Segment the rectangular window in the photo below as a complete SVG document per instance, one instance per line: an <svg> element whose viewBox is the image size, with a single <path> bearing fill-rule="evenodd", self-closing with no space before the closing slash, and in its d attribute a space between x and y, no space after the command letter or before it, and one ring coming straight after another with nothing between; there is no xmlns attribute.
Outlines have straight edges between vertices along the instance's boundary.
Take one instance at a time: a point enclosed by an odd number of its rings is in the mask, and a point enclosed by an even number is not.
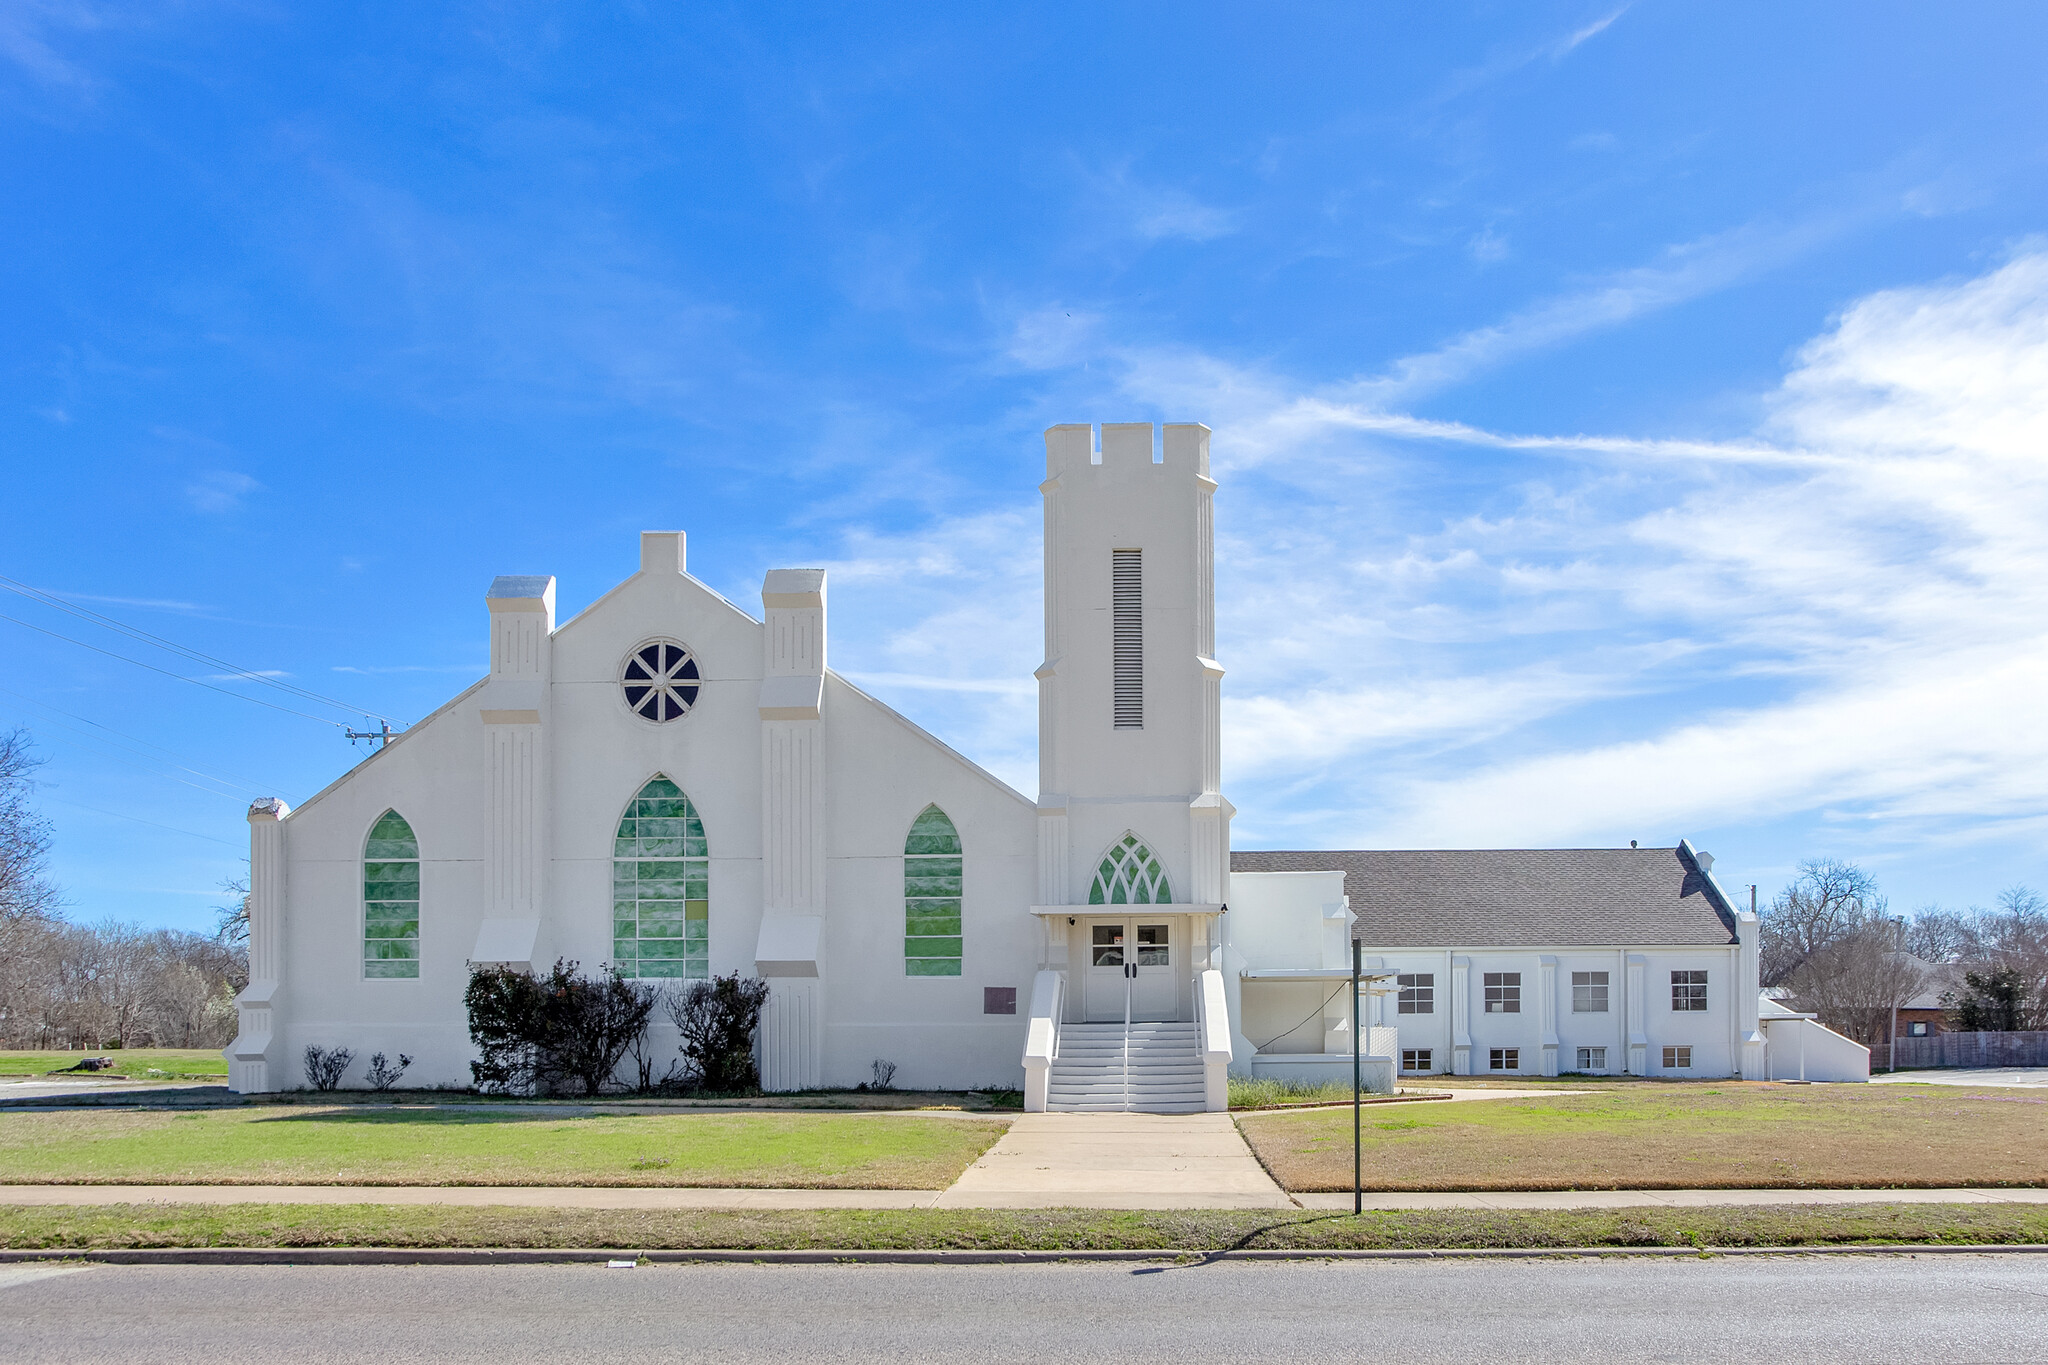
<svg viewBox="0 0 2048 1365"><path fill-rule="evenodd" d="M1707 984L1708 974L1705 970L1671 971L1672 1010L1682 1012L1695 1012L1707 1010Z"/></svg>
<svg viewBox="0 0 2048 1365"><path fill-rule="evenodd" d="M1662 1049L1662 1066L1667 1069L1690 1069L1692 1065L1692 1048L1688 1046L1667 1046Z"/></svg>
<svg viewBox="0 0 2048 1365"><path fill-rule="evenodd" d="M1572 1008L1575 1013L1604 1013L1609 1011L1609 973L1604 971L1574 971L1572 975L1573 1001Z"/></svg>
<svg viewBox="0 0 2048 1365"><path fill-rule="evenodd" d="M1124 927L1120 924L1098 924L1091 927L1091 964L1096 967L1124 967Z"/></svg>
<svg viewBox="0 0 2048 1365"><path fill-rule="evenodd" d="M1409 973L1397 975L1398 998L1397 1014L1433 1014L1433 988L1434 978L1432 973Z"/></svg>
<svg viewBox="0 0 2048 1365"><path fill-rule="evenodd" d="M1137 549L1112 550L1113 713L1115 729L1143 729L1143 604L1142 551Z"/></svg>
<svg viewBox="0 0 2048 1365"><path fill-rule="evenodd" d="M1429 1072L1432 1068L1432 1049L1403 1049L1401 1056L1401 1068L1403 1072Z"/></svg>
<svg viewBox="0 0 2048 1365"><path fill-rule="evenodd" d="M1520 1012L1521 974L1517 972L1483 973L1484 999L1484 1013L1494 1013L1515 1014Z"/></svg>
<svg viewBox="0 0 2048 1365"><path fill-rule="evenodd" d="M1584 1072L1596 1072L1605 1071L1607 1066L1605 1047L1580 1047L1576 1049L1577 1059L1577 1070Z"/></svg>
<svg viewBox="0 0 2048 1365"><path fill-rule="evenodd" d="M1911 1023L1909 1027L1909 1036L1920 1037L1929 1036L1929 1026L1925 1021Z"/></svg>
<svg viewBox="0 0 2048 1365"><path fill-rule="evenodd" d="M1489 1069L1497 1071L1510 1071L1519 1070L1519 1048L1490 1048L1489 1057Z"/></svg>

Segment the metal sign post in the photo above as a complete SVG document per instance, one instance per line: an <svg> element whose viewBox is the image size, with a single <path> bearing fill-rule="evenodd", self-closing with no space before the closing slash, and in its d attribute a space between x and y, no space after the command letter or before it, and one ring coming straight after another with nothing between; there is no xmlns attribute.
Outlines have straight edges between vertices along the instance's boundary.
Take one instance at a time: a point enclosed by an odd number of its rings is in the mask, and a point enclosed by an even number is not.
<svg viewBox="0 0 2048 1365"><path fill-rule="evenodd" d="M1354 937L1352 943L1351 997L1349 1014L1353 1057L1354 1105L1354 1215L1362 1215L1362 1057L1360 996L1361 992L1362 944Z"/></svg>

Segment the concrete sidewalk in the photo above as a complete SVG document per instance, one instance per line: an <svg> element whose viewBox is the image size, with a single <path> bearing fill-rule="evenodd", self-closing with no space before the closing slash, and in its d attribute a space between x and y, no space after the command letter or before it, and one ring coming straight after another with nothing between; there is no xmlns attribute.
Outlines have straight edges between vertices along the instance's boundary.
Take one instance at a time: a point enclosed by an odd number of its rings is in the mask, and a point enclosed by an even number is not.
<svg viewBox="0 0 2048 1365"><path fill-rule="evenodd" d="M1292 1203L1252 1154L1228 1114L1034 1113L1018 1116L1005 1135L938 1198L935 1208L1291 1208Z"/></svg>

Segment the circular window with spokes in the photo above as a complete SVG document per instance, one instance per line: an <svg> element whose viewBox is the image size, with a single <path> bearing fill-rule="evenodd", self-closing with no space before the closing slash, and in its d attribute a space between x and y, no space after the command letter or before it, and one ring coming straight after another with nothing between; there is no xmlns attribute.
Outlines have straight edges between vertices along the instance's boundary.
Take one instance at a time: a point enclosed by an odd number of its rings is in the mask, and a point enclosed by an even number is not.
<svg viewBox="0 0 2048 1365"><path fill-rule="evenodd" d="M698 665L692 653L684 645L663 639L640 646L627 658L621 673L621 686L626 705L638 716L657 723L671 721L685 714L695 704L701 685Z"/></svg>

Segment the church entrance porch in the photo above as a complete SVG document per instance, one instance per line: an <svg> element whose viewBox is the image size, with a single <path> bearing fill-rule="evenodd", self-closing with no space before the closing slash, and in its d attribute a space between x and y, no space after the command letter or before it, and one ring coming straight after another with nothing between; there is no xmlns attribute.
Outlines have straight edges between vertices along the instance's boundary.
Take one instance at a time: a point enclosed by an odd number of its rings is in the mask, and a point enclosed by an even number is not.
<svg viewBox="0 0 2048 1365"><path fill-rule="evenodd" d="M1083 988L1083 1019L1088 1022L1155 1022L1176 1020L1180 993L1176 976L1185 956L1184 934L1177 932L1173 918L1140 914L1128 917L1086 919L1080 924Z"/></svg>

